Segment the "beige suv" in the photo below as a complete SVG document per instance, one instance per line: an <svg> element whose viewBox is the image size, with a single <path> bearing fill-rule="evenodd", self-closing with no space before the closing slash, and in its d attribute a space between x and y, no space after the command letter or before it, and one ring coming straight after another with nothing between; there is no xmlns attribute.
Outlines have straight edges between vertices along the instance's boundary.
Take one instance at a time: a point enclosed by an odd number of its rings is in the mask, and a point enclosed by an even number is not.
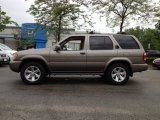
<svg viewBox="0 0 160 120"><path fill-rule="evenodd" d="M72 35L68 37L53 47L49 48L41 49L32 49L18 52L14 54L14 61L10 65L11 70L16 72L20 72L21 78L25 83L30 84L38 84L45 80L45 76L50 74L57 75L99 75L105 78L114 84L119 85L125 84L129 79L130 76L133 76L133 73L147 70L148 67L146 63L145 64L146 55L142 46L135 36L117 34L113 35L107 34L81 34L79 35Z"/></svg>

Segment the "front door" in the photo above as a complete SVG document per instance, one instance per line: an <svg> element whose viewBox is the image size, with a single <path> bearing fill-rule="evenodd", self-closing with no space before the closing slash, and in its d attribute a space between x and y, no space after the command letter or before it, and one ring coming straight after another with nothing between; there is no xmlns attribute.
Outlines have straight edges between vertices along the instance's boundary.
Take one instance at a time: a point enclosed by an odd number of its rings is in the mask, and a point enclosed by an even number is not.
<svg viewBox="0 0 160 120"><path fill-rule="evenodd" d="M72 73L85 72L86 70L86 53L85 40L85 36L73 36L75 37L70 37L59 44L61 48L59 51L51 51L50 56L50 64L52 71L52 72L59 73Z"/></svg>

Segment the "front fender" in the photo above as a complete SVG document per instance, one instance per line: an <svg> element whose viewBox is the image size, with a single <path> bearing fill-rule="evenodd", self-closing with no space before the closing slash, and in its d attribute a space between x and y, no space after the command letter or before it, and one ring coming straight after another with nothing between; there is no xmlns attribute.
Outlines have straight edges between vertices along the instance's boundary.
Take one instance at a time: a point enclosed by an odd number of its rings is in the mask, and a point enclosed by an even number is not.
<svg viewBox="0 0 160 120"><path fill-rule="evenodd" d="M47 71L50 71L49 63L50 62L46 60L43 56L37 55L27 55L23 56L21 59L20 57L20 61L22 61L22 63L20 64L22 64L26 61L32 61L32 60L36 62L37 61L38 62L39 61L43 63L44 63L45 67L49 70Z"/></svg>
<svg viewBox="0 0 160 120"><path fill-rule="evenodd" d="M20 61L23 61L28 59L32 59L43 60L47 65L47 60L42 56L38 55L27 55L23 56L21 59L20 57Z"/></svg>

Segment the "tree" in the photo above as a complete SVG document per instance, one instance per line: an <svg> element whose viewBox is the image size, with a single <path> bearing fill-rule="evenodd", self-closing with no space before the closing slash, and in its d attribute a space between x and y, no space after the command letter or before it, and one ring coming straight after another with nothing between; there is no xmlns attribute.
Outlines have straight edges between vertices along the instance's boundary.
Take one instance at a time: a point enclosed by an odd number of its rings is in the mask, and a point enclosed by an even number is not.
<svg viewBox="0 0 160 120"><path fill-rule="evenodd" d="M160 19L155 26L159 31L160 29Z"/></svg>
<svg viewBox="0 0 160 120"><path fill-rule="evenodd" d="M150 44L150 49L159 49L160 51L160 32L156 29L152 29L148 28L146 29L138 27L134 28L131 28L124 31L128 34L135 35L140 41L145 49L148 49L148 45Z"/></svg>
<svg viewBox="0 0 160 120"><path fill-rule="evenodd" d="M155 18L159 19L156 21L158 21L156 25L155 26L159 31L160 29L160 11L155 14ZM159 5L159 7L160 7L160 6Z"/></svg>
<svg viewBox="0 0 160 120"><path fill-rule="evenodd" d="M10 18L10 17L6 15L6 12L2 11L1 6L0 7L0 32L5 29L6 25L11 23Z"/></svg>
<svg viewBox="0 0 160 120"><path fill-rule="evenodd" d="M69 0L59 0L61 1L55 0L35 0L34 5L31 5L29 12L33 15L34 15L36 21L41 24L45 26L47 26L47 31L54 31L55 40L58 41L60 41L61 37L61 33L63 29L64 28L71 27L79 25L78 22L79 19L80 21L83 17L84 19L84 12L80 10L80 6L77 4L71 4Z"/></svg>
<svg viewBox="0 0 160 120"><path fill-rule="evenodd" d="M92 0L91 3L92 4L94 8L93 10L98 11L102 16L106 15L106 17L108 24L114 27L118 25L119 25L120 29L120 32L123 32L123 28L130 23L130 22L127 21L132 19L135 20L139 20L143 21L144 20L148 20L148 19L152 12L156 11L154 10L157 10L152 7L154 6L150 4L154 2L153 1L147 0Z"/></svg>

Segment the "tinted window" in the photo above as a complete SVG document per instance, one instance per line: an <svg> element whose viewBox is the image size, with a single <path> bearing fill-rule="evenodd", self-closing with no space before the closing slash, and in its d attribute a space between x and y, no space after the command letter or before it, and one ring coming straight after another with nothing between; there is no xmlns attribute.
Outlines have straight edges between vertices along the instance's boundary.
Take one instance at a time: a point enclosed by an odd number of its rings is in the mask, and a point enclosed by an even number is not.
<svg viewBox="0 0 160 120"><path fill-rule="evenodd" d="M90 49L93 50L109 50L113 49L113 43L109 37L105 36L91 36L90 39Z"/></svg>
<svg viewBox="0 0 160 120"><path fill-rule="evenodd" d="M139 49L140 48L138 44L134 38L130 36L122 35L114 35L115 40L116 39L118 43L121 47L121 48L126 49Z"/></svg>

